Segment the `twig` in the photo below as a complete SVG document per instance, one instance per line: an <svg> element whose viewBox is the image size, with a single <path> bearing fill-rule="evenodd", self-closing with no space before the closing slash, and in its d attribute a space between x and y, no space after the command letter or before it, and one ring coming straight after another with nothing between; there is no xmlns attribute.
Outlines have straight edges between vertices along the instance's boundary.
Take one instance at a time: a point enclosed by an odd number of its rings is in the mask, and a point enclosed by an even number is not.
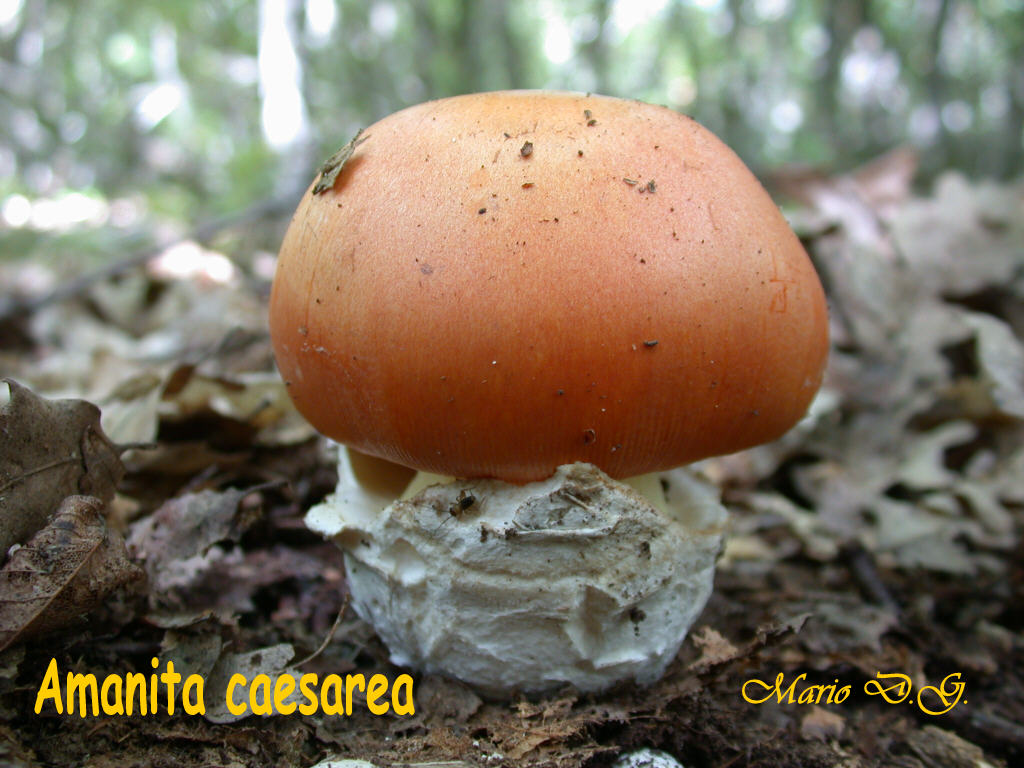
<svg viewBox="0 0 1024 768"><path fill-rule="evenodd" d="M48 464L33 468L11 478L2 484L0 484L0 492L3 492L23 481L29 477L63 465L76 463L81 460L81 456L73 456L73 457L54 461Z"/></svg>
<svg viewBox="0 0 1024 768"><path fill-rule="evenodd" d="M1024 749L1024 726L1017 723L1001 715L985 711L978 711L970 716L970 725L984 733L986 738L996 743L1000 742L1013 744L1019 749Z"/></svg>
<svg viewBox="0 0 1024 768"><path fill-rule="evenodd" d="M878 571L874 559L871 554L857 544L843 549L842 553L848 562L852 574L858 584L870 599L890 610L898 617L902 615L902 609L899 603L892 595Z"/></svg>
<svg viewBox="0 0 1024 768"><path fill-rule="evenodd" d="M349 603L349 594L346 592L343 602L332 626L322 643L313 653L295 664L296 667L301 666L311 661L320 655L332 641L346 611Z"/></svg>

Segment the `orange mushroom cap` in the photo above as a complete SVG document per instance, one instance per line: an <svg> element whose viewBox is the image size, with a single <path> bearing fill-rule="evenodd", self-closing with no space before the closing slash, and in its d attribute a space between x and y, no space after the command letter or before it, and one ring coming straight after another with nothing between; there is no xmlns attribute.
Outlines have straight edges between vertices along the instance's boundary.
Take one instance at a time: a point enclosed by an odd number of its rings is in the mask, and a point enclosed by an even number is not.
<svg viewBox="0 0 1024 768"><path fill-rule="evenodd" d="M762 186L732 151L698 123L666 108L601 96L545 92L497 92L442 99L405 109L368 127L332 185L320 194L306 192L284 238L270 300L270 327L276 360L298 410L321 432L364 453L433 473L521 482L547 477L561 464L584 460L621 479L772 441L800 419L820 385L828 349L826 307L822 287L805 251Z"/></svg>

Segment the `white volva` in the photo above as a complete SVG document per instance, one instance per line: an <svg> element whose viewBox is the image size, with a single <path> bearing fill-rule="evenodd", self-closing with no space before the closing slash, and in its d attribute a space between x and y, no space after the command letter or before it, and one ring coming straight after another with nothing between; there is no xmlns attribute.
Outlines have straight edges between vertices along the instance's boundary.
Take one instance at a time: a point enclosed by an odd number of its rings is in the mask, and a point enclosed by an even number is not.
<svg viewBox="0 0 1024 768"><path fill-rule="evenodd" d="M308 527L333 539L344 549L352 605L386 643L396 664L455 677L494 697L516 690L537 694L569 683L584 691L602 689L620 680L655 681L672 658L709 597L726 516L716 491L685 468L662 472L642 486L660 496L653 504L630 485L613 480L591 464L564 465L549 479L518 486L493 480L450 480L425 486L393 503L359 486L345 450L340 450L338 491L307 514Z"/></svg>

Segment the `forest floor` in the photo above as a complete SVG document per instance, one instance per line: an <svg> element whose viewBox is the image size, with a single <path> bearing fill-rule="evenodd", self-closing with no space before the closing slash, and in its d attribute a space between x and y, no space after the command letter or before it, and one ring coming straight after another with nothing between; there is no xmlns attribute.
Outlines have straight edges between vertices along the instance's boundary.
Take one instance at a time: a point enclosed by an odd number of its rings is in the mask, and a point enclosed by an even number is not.
<svg viewBox="0 0 1024 768"><path fill-rule="evenodd" d="M484 701L460 683L415 675L415 715L370 715L360 693L353 714L233 715L219 694L232 674L383 674L395 680L384 646L346 604L341 551L304 529L302 514L334 488L330 449L293 410L273 367L266 327L267 272L248 265L225 268L224 258L193 243L103 279L80 281L58 301L29 301L40 284L60 289L66 282L31 263L0 262L0 374L15 381L0 416L0 534L8 554L0 575L0 764L16 766L311 766L331 755L387 765L602 766L632 746L666 750L687 766L1015 766L1024 760L1024 188L944 175L926 192L911 192L912 158L898 152L844 177L786 173L772 187L797 202L787 212L822 276L830 300L832 352L825 385L807 418L778 443L701 464L731 510L730 532L711 600L664 678L649 687L626 685L596 696L564 692L542 700ZM46 680L64 685L66 673L94 673L99 681L152 670L153 657L206 680L206 715L166 711L144 716L58 714ZM189 262L197 272L169 275L166 266ZM780 674L783 701L772 691Z"/></svg>

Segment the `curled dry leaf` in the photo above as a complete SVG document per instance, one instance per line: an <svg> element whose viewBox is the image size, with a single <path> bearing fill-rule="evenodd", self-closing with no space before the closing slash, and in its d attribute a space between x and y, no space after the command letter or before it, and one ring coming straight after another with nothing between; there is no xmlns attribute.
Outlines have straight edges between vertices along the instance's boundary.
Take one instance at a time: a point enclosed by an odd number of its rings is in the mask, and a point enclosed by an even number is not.
<svg viewBox="0 0 1024 768"><path fill-rule="evenodd" d="M317 434L295 408L279 375L274 372L250 372L229 377L201 374L194 366L180 366L168 377L161 399L161 417L170 421L180 420L205 412L212 413L248 426L253 432L253 443L261 445L278 445L299 443Z"/></svg>
<svg viewBox="0 0 1024 768"><path fill-rule="evenodd" d="M741 656L742 652L722 635L710 626L705 625L696 632L691 633L690 638L694 645L701 649L701 657L690 665L690 669L698 673L702 673L716 666L733 660Z"/></svg>
<svg viewBox="0 0 1024 768"><path fill-rule="evenodd" d="M119 456L119 450L105 435L100 425L100 411L94 404L81 400L48 400L11 380L5 380L10 390L10 400L0 411L0 554L16 543L23 543L44 525L48 517L67 495L84 494L97 497L102 505L109 503L125 471Z"/></svg>
<svg viewBox="0 0 1024 768"><path fill-rule="evenodd" d="M195 364L183 363L169 368L159 376L150 371L125 380L103 402L105 428L116 440L124 442L149 442L157 439L162 424L180 423L192 418L214 415L237 423L242 431L252 433L252 442L259 445L295 444L312 438L317 434L295 409L279 376L274 372L246 372L229 375L202 373ZM148 463L156 461L160 454L147 453L144 459Z"/></svg>
<svg viewBox="0 0 1024 768"><path fill-rule="evenodd" d="M0 573L0 651L14 643L69 625L93 609L112 591L142 576L141 571L129 561L123 540L118 533L107 528L103 515L104 504L100 499L88 496L69 496L63 502L50 522L25 545L15 550Z"/></svg>

